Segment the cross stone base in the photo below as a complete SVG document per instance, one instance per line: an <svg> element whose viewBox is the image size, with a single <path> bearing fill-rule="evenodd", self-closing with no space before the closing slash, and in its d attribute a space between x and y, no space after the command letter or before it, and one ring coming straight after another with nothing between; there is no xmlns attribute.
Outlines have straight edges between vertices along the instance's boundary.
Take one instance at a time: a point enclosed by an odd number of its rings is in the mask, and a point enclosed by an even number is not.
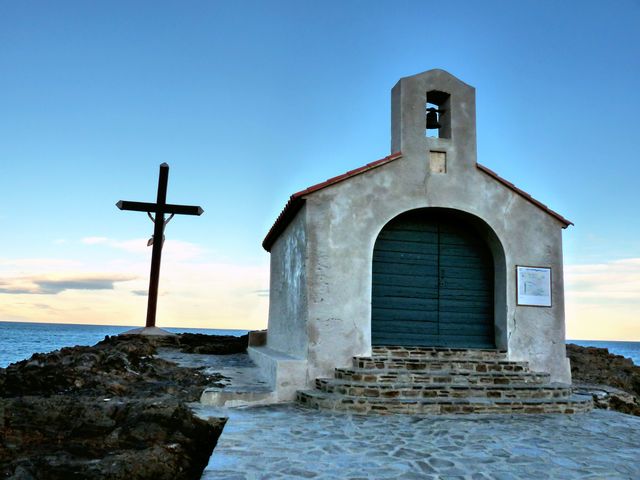
<svg viewBox="0 0 640 480"><path fill-rule="evenodd" d="M145 327L143 328L139 328L126 331L119 335L134 335L155 336L173 336L177 334L155 327Z"/></svg>

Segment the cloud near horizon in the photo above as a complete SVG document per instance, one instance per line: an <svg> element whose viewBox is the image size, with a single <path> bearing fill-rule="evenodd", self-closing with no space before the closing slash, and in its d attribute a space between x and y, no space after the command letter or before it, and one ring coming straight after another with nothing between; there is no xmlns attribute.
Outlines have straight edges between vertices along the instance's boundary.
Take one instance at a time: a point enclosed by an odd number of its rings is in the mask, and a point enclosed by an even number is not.
<svg viewBox="0 0 640 480"><path fill-rule="evenodd" d="M15 258L17 259L0 258L0 272L4 269L9 271L16 270L21 270L37 268L42 271L42 270L46 271L65 268L68 269L75 268L81 265L79 261L70 259L50 258L39 258L35 257L33 258Z"/></svg>
<svg viewBox="0 0 640 480"><path fill-rule="evenodd" d="M146 246L146 239L136 239L120 242L91 239L87 244L87 248L100 248L110 253L106 256L101 254L83 262L66 260L28 259L0 260L0 321L9 320L31 322L95 324L132 326L145 324L149 267L151 248ZM214 261L206 258L208 251L196 245L178 241L166 241L162 264L157 318L158 326L200 328L265 329L268 313L269 266L263 263L255 264ZM122 255L127 251L134 255Z"/></svg>
<svg viewBox="0 0 640 480"><path fill-rule="evenodd" d="M81 242L88 245L102 244L110 242L109 241L109 239L105 237L100 237L94 236L92 237L85 237L81 239Z"/></svg>
<svg viewBox="0 0 640 480"><path fill-rule="evenodd" d="M144 255L149 255L151 251L151 247L147 245L149 238L137 238L126 240L119 240L95 236L97 237L85 237L81 239L81 242L87 245L105 246L130 253ZM163 245L163 257L172 261L184 261L193 260L201 257L207 251L198 244L168 238Z"/></svg>
<svg viewBox="0 0 640 480"><path fill-rule="evenodd" d="M640 258L630 258L603 263L580 265L565 265L565 286L573 298L580 298L582 302L593 303L610 302L640 305Z"/></svg>
<svg viewBox="0 0 640 480"><path fill-rule="evenodd" d="M565 297L567 324L567 337L574 339L593 339L620 340L624 339L640 341L640 258L629 258L603 263L565 266Z"/></svg>
<svg viewBox="0 0 640 480"><path fill-rule="evenodd" d="M99 275L87 276L76 276L56 277L44 276L17 277L0 279L0 294L55 295L68 290L113 290L117 282L125 282L138 279L138 276L126 275Z"/></svg>

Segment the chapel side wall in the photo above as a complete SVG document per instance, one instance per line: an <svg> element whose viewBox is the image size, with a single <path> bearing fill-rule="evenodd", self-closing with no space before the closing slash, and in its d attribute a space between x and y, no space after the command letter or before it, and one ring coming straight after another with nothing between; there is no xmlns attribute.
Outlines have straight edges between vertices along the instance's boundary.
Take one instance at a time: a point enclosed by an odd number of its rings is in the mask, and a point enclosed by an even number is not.
<svg viewBox="0 0 640 480"><path fill-rule="evenodd" d="M267 342L267 347L300 358L306 358L308 337L307 332L307 254L306 207L304 205L273 245L270 254L270 297Z"/></svg>

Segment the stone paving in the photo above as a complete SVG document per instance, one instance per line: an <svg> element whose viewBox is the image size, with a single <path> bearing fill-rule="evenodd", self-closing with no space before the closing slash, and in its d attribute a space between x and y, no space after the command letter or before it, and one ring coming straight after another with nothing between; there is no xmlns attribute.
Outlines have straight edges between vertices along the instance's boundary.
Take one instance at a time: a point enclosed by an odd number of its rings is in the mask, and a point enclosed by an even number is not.
<svg viewBox="0 0 640 480"><path fill-rule="evenodd" d="M157 357L174 362L183 367L200 369L206 374L221 374L224 378L216 382L225 386L226 391L231 391L238 389L260 391L270 391L268 384L261 375L257 367L246 353L223 355L197 354L180 352L174 349L158 348Z"/></svg>
<svg viewBox="0 0 640 480"><path fill-rule="evenodd" d="M192 406L202 416L228 416L229 420L201 479L208 480L298 479L302 478L366 480L405 479L494 479L498 480L525 479L640 479L640 418L598 409L588 414L566 415L485 415L443 416L373 415L363 416L311 410L290 404L260 407L217 410L200 405Z"/></svg>

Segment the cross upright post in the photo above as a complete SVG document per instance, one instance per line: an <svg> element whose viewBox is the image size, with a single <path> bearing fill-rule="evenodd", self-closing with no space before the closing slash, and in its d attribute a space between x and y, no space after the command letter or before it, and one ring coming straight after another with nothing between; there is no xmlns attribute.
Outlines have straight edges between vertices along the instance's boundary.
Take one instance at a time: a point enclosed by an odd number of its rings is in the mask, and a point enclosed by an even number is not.
<svg viewBox="0 0 640 480"><path fill-rule="evenodd" d="M165 225L175 214L200 215L204 212L200 206L176 205L166 203L169 168L168 163L161 163L160 168L156 203L120 201L115 205L122 210L140 211L147 212L154 222L154 231L152 239L152 254L149 284L148 301L146 323L146 328L155 328L160 268ZM165 221L165 214L170 214L169 219ZM151 217L151 213L155 213L155 217Z"/></svg>
<svg viewBox="0 0 640 480"><path fill-rule="evenodd" d="M147 308L146 327L154 327L156 315L160 268L162 251L165 220L164 213L164 208L166 204L166 198L168 182L168 176L169 168L168 164L162 163L160 167L156 205L158 209L154 220L154 228L152 250L152 254Z"/></svg>

